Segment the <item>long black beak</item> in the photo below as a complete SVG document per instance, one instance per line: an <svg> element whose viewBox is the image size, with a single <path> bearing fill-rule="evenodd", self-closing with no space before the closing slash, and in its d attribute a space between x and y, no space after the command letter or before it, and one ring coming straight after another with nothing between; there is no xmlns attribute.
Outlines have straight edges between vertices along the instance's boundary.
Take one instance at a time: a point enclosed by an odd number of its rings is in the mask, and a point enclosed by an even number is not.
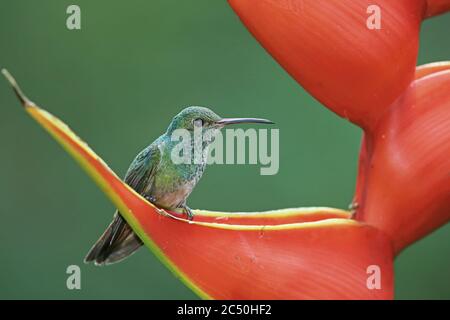
<svg viewBox="0 0 450 320"><path fill-rule="evenodd" d="M225 118L216 122L217 124L224 125L234 124L245 123L256 123L269 124L273 124L275 123L271 121L266 119L254 118Z"/></svg>

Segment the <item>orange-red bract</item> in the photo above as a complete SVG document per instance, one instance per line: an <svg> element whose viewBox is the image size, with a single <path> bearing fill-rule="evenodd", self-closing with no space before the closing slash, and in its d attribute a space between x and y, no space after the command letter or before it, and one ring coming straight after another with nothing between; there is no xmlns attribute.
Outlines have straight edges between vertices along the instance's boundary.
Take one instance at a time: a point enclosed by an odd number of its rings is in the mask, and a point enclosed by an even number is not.
<svg viewBox="0 0 450 320"><path fill-rule="evenodd" d="M359 175L355 199L359 205L357 219L364 221L386 232L392 237L396 252L427 234L450 220L450 71L450 62L426 65L418 68L415 80L401 98L393 104L374 132L366 134L361 151Z"/></svg>
<svg viewBox="0 0 450 320"><path fill-rule="evenodd" d="M374 127L381 116L413 80L418 48L419 28L427 7L425 0L379 0L375 2L368 0L287 0L229 0L230 4L249 30L268 52L307 90L317 99L334 112L366 129ZM380 30L367 28L367 21L375 12L374 3L380 8L381 20Z"/></svg>
<svg viewBox="0 0 450 320"><path fill-rule="evenodd" d="M326 208L292 209L264 213L232 214L197 211L195 221L186 221L173 213L161 212L120 180L95 153L84 143L62 122L24 97L12 78L8 76L27 112L55 138L77 161L112 201L133 229L150 249L178 276L199 295L205 298L236 299L393 299L393 250L390 238L375 228L349 218L349 213L341 210Z"/></svg>

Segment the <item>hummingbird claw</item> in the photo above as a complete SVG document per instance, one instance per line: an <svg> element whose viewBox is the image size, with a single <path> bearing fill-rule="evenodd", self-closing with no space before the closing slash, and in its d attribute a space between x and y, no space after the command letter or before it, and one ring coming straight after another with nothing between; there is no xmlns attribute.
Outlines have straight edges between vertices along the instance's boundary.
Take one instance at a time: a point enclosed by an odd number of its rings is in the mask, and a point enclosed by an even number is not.
<svg viewBox="0 0 450 320"><path fill-rule="evenodd" d="M183 206L183 208L185 212L185 213L187 216L188 220L192 221L194 217L194 213L193 212L189 207L185 206Z"/></svg>
<svg viewBox="0 0 450 320"><path fill-rule="evenodd" d="M145 199L153 204L157 203L156 202L156 198L153 196L149 195L145 195L144 197Z"/></svg>

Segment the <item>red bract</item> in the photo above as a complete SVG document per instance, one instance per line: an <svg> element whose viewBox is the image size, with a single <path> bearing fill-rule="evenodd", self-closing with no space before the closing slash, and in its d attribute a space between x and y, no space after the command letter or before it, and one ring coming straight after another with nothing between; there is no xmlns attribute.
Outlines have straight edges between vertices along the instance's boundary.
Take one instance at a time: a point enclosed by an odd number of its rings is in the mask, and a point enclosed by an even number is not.
<svg viewBox="0 0 450 320"><path fill-rule="evenodd" d="M229 0L230 4L250 31L267 50L301 85L326 106L341 116L365 128L373 127L384 112L405 89L413 79L418 48L418 37L420 24L426 8L425 1L399 0L380 0L375 3L381 8L381 30L371 30L365 25L369 16L366 9L375 2L369 0L342 0L338 1L322 0L307 1L297 0Z"/></svg>
<svg viewBox="0 0 450 320"><path fill-rule="evenodd" d="M417 75L418 79L414 81L402 96L391 107L374 132L366 134L360 158L360 180L357 186L355 201L359 204L357 219L362 220L386 232L392 237L396 251L400 251L404 247L450 220L450 71L450 63L439 63L418 68Z"/></svg>

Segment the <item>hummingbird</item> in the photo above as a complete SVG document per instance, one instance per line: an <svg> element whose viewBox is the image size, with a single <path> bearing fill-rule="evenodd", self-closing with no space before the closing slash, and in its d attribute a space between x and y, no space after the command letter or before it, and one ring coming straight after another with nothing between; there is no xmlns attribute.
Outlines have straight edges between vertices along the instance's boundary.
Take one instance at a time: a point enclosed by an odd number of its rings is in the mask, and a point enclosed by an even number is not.
<svg viewBox="0 0 450 320"><path fill-rule="evenodd" d="M194 218L193 212L187 205L186 201L203 174L207 163L208 146L214 141L215 134L226 125L244 123L253 123L274 124L270 120L255 118L222 118L206 107L192 106L184 109L173 118L165 133L141 151L132 162L125 175L124 181L138 193L160 208L179 212L186 215L190 221ZM144 244L127 223L117 209L111 223L90 250L84 259L85 263L93 262L97 265L107 265L121 261L129 256ZM181 128L193 136L195 127L200 128L202 135L200 161L185 163L175 163L172 159L172 151L178 142L171 138L176 130ZM188 149L193 150L196 140L192 139Z"/></svg>

